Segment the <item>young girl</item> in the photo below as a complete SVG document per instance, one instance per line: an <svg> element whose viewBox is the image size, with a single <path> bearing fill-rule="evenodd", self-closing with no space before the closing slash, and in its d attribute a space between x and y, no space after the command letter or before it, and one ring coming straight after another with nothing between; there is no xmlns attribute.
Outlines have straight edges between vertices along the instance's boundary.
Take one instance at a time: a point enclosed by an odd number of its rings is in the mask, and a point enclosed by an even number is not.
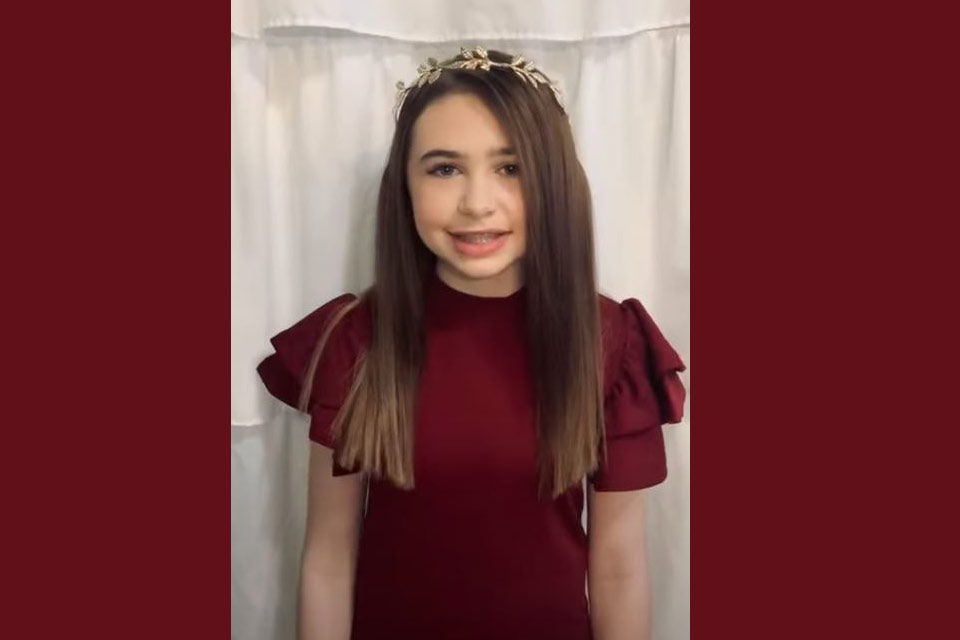
<svg viewBox="0 0 960 640"><path fill-rule="evenodd" d="M307 531L302 563L299 629L303 640L569 639L644 638L649 635L649 599L644 552L642 490L666 479L662 424L680 421L685 391L678 376L684 365L636 298L618 303L598 293L595 275L590 193L558 92L550 80L528 60L477 47L440 63L430 58L411 87L399 86L396 129L379 190L374 285L359 296L338 296L271 340L276 352L260 363L259 374L272 395L312 416ZM581 526L584 478L588 488L588 535Z"/></svg>

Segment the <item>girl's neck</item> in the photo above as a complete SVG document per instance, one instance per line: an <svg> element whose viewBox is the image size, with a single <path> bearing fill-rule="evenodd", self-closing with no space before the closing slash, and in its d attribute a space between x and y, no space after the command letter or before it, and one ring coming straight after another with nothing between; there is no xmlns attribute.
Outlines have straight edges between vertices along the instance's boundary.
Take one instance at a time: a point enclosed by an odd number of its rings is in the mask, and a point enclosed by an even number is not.
<svg viewBox="0 0 960 640"><path fill-rule="evenodd" d="M452 289L471 296L486 298L510 297L524 287L524 282L521 266L517 263L500 273L488 278L478 279L472 279L464 277L442 262L438 261L436 268L436 275L443 283Z"/></svg>

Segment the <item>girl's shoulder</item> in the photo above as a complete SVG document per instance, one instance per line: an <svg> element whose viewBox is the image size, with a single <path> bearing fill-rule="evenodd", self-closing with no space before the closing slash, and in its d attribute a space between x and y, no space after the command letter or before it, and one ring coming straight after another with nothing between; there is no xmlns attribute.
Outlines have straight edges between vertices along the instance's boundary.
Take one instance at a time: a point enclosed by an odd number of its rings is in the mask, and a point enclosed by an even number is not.
<svg viewBox="0 0 960 640"><path fill-rule="evenodd" d="M286 404L296 408L299 402L302 386L315 351L325 331L330 330L318 362L314 379L315 391L338 393L342 385L330 383L349 379L358 355L369 347L372 334L371 307L368 296L345 293L325 302L287 328L274 335L269 341L274 351L260 363L257 370L268 391Z"/></svg>
<svg viewBox="0 0 960 640"><path fill-rule="evenodd" d="M642 392L646 389L662 391L665 385L673 386L673 381L678 381L677 373L685 370L685 365L677 352L665 337L643 304L636 298L628 298L619 302L603 294L599 294L601 332L604 357L604 390L606 399L623 393L626 388ZM679 419L680 409L672 402L666 402L667 417Z"/></svg>
<svg viewBox="0 0 960 640"><path fill-rule="evenodd" d="M314 346L325 330L332 325L330 341L350 340L368 344L372 333L371 305L368 296L362 294L344 293L322 304L292 325L271 338L271 342L276 348L277 342L299 346L304 345Z"/></svg>
<svg viewBox="0 0 960 640"><path fill-rule="evenodd" d="M662 429L663 424L679 422L682 418L686 391L679 375L685 369L685 365L639 300L632 298L619 302L600 294L601 331L604 348L604 422L606 434L606 456L596 473L592 474L590 480L594 489L602 491L621 491L642 489L662 482L667 477L666 454Z"/></svg>

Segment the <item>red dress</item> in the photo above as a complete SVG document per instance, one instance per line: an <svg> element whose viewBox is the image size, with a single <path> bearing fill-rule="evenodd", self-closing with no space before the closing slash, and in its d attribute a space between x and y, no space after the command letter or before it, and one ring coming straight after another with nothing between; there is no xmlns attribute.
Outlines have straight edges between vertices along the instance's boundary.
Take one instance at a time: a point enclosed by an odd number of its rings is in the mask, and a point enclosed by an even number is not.
<svg viewBox="0 0 960 640"><path fill-rule="evenodd" d="M586 594L587 538L582 526L583 490L578 485L553 501L537 499L536 443L533 400L524 335L525 289L503 298L483 298L455 291L433 275L426 286L426 359L420 379L415 432L415 490L403 491L384 481L371 481L358 558L352 640L470 640L511 639L590 640L591 632ZM677 374L685 367L637 299L617 303L600 295L605 364L604 389L608 455L607 464L586 480L598 490L634 490L656 485L667 477L661 424L680 421L685 391ZM362 303L345 317L332 334L317 369L309 439L335 449L329 428L348 391L354 359L371 339L370 309ZM353 295L335 298L271 340L276 351L257 368L269 392L296 407L301 376L327 319ZM350 473L336 464L333 475Z"/></svg>

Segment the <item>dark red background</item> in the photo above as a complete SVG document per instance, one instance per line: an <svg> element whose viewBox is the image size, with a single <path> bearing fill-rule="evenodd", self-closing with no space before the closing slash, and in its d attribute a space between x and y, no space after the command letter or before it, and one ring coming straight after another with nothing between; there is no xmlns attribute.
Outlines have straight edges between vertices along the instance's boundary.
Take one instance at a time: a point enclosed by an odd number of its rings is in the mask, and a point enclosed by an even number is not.
<svg viewBox="0 0 960 640"><path fill-rule="evenodd" d="M694 638L930 638L954 635L956 411L955 231L945 225L956 216L956 142L951 18L915 7L886 17L879 6L699 3L694 12L692 107L692 353L692 470L692 634ZM8 588L0 624L3 637L226 638L230 632L230 491L226 410L229 392L229 148L227 4L147 5L41 7L38 16L5 12L2 269L4 289L3 571Z"/></svg>

